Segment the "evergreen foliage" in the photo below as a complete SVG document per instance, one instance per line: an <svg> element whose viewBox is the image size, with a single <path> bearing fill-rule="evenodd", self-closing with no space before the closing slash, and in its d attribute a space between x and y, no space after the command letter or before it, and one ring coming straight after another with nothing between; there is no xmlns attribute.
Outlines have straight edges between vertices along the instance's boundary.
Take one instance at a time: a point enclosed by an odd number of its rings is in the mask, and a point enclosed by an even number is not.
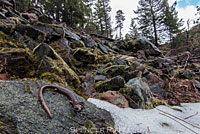
<svg viewBox="0 0 200 134"><path fill-rule="evenodd" d="M199 19L198 17L197 22L198 24L200 21L200 6L197 6L197 14L195 15L199 15Z"/></svg>
<svg viewBox="0 0 200 134"><path fill-rule="evenodd" d="M108 36L106 37L111 37L111 31L112 33L111 24L111 18L109 13L111 12L111 8L109 4L110 0L97 0L97 2L95 4L94 10L95 8L94 14L95 20L97 23L99 27L100 34L103 35Z"/></svg>
<svg viewBox="0 0 200 134"><path fill-rule="evenodd" d="M118 10L116 13L116 16L115 17L117 26L114 28L119 29L119 37L121 40L122 36L123 22L125 21L125 17L123 11L122 10Z"/></svg>
<svg viewBox="0 0 200 134"><path fill-rule="evenodd" d="M164 4L165 4L166 8L164 14L165 12L165 16L164 21L165 27L167 34L166 36L170 36L167 38L171 39L169 40L172 41L173 36L182 31L181 27L183 26L183 19L179 19L178 16L178 12L176 10L176 4L177 4L176 2L170 7L167 0L166 0Z"/></svg>
<svg viewBox="0 0 200 134"><path fill-rule="evenodd" d="M139 23L139 29L141 32L142 36L144 36L148 38L150 40L151 40L157 47L159 43L162 36L163 30L163 23L164 16L163 12L165 8L164 3L165 0L140 0L138 4L138 9L135 11L134 11L137 15L138 25Z"/></svg>
<svg viewBox="0 0 200 134"><path fill-rule="evenodd" d="M132 38L137 38L139 35L138 29L136 23L135 24L135 20L133 17L131 20L130 29L129 27L130 32L129 30L130 36Z"/></svg>
<svg viewBox="0 0 200 134"><path fill-rule="evenodd" d="M17 4L17 10L21 12L24 11L25 11L31 7L40 7L41 10L46 14L52 18L59 22L65 22L68 26L81 28L85 28L88 23L92 24L91 23L92 8L91 10L92 2L93 0L51 0L20 0L16 2Z"/></svg>
<svg viewBox="0 0 200 134"><path fill-rule="evenodd" d="M140 0L138 4L139 4L138 9L135 11L134 11L137 15L138 25L139 23L139 29L141 32L142 36L145 36L157 46L158 46L158 44L162 43L169 39L169 38L172 39L173 35L181 31L180 27L183 26L183 22L181 18L179 21L178 14L178 13L175 8L176 6L176 2L170 7L168 3L168 0Z"/></svg>

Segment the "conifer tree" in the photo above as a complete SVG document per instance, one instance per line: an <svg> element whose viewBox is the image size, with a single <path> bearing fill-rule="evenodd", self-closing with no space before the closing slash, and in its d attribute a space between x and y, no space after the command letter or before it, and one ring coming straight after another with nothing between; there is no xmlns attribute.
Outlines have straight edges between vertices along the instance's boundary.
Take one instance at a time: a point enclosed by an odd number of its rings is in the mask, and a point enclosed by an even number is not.
<svg viewBox="0 0 200 134"><path fill-rule="evenodd" d="M174 35L181 32L181 28L183 25L183 19L179 19L178 16L178 12L176 10L176 2L170 7L167 0L165 2L166 9L165 10L165 20L164 18L165 30L166 28L165 32L167 32L167 36L168 34L171 42L173 36Z"/></svg>
<svg viewBox="0 0 200 134"><path fill-rule="evenodd" d="M110 0L97 0L97 2L95 4L94 10L95 8L94 15L95 19L99 27L100 34L103 35L107 35L105 36L110 37L111 35L111 18L109 13L111 12L111 8L109 4Z"/></svg>
<svg viewBox="0 0 200 134"><path fill-rule="evenodd" d="M199 23L200 21L200 6L197 6L197 11L196 15L199 15L198 20L197 18L197 23Z"/></svg>
<svg viewBox="0 0 200 134"><path fill-rule="evenodd" d="M135 20L133 17L131 20L130 29L129 27L130 32L129 30L130 36L132 38L137 38L139 35L138 29L136 23L135 24Z"/></svg>
<svg viewBox="0 0 200 134"><path fill-rule="evenodd" d="M164 29L163 28L163 23L164 16L163 11L165 8L164 4L164 0L140 0L138 4L139 4L138 9L135 11L133 11L137 14L137 18L139 26L139 30L140 30L142 35L146 37L150 40L157 46L161 40L162 34Z"/></svg>
<svg viewBox="0 0 200 134"><path fill-rule="evenodd" d="M122 36L123 23L125 20L125 18L124 14L122 10L118 10L116 13L116 16L115 17L117 26L114 28L119 29L119 36L121 40Z"/></svg>

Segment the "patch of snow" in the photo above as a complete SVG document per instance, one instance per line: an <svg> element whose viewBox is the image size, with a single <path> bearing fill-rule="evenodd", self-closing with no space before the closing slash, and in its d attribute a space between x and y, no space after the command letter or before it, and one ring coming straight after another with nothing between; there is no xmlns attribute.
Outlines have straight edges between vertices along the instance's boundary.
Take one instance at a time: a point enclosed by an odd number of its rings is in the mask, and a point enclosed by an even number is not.
<svg viewBox="0 0 200 134"><path fill-rule="evenodd" d="M115 129L122 134L133 134L139 132L137 133L148 134L200 134L200 103L184 103L179 106L169 107L163 106L159 106L154 109L148 110L137 109L127 108L120 108L108 102L92 98L89 98L88 101L94 104L98 107L102 109L104 109L110 112L115 122ZM175 117L177 117L183 120L180 120ZM158 111L161 110L163 111Z"/></svg>

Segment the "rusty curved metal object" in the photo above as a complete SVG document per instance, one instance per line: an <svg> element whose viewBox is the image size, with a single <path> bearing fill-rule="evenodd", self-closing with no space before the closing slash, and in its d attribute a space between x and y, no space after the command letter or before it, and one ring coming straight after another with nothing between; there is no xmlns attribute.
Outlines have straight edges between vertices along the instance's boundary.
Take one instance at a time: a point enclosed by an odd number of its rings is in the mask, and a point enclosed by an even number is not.
<svg viewBox="0 0 200 134"><path fill-rule="evenodd" d="M61 87L56 85L44 85L46 86L42 86L39 91L39 95L38 93L40 101L45 110L48 114L51 119L53 118L53 116L50 111L43 97L43 93L44 89L49 88L54 88L55 90L55 91L65 94L70 100L70 104L72 105L74 112L81 112L83 108L85 103L83 102L79 102L76 97L75 95L70 89Z"/></svg>

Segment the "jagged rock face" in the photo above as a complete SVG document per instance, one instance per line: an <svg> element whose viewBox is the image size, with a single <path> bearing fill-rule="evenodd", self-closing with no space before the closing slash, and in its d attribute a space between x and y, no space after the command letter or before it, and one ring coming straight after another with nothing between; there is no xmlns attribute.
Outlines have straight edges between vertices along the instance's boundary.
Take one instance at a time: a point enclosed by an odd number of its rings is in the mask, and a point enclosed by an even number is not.
<svg viewBox="0 0 200 134"><path fill-rule="evenodd" d="M53 119L50 119L47 113L46 113L38 99L38 92L40 87L47 84L47 83L39 81L4 81L0 83L0 125L2 126L3 122L7 124L7 130L11 129L9 132L13 134L42 133L62 133L73 134L72 130L78 130L78 128L86 128L88 122L93 123L97 129L110 127L115 125L111 116L107 111L99 109L92 104L86 101L82 98L78 96L78 100L85 102L84 109L79 113L74 113L73 109L70 104L66 96L56 93L54 96L52 93L53 89L49 89L45 90L44 95L45 100L49 108L53 115ZM107 133L105 128L106 131L102 133ZM80 133L79 131L76 133Z"/></svg>

